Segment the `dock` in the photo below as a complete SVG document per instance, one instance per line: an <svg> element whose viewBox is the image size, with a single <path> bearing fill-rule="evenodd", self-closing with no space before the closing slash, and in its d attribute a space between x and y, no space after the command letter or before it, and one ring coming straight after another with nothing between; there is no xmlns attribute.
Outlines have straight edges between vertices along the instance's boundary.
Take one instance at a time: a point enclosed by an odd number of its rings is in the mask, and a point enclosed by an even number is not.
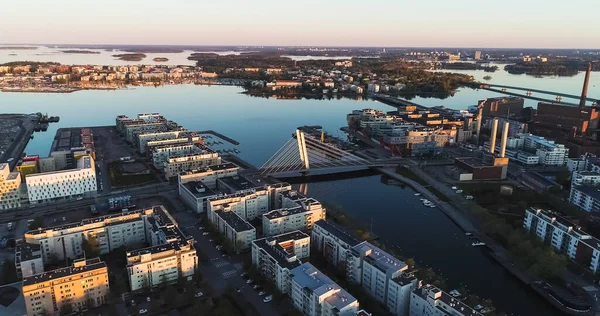
<svg viewBox="0 0 600 316"><path fill-rule="evenodd" d="M207 130L203 131L199 131L195 133L202 134L211 134L216 136L234 145L239 145L240 143L235 140L224 135L220 133L213 130Z"/></svg>
<svg viewBox="0 0 600 316"><path fill-rule="evenodd" d="M30 139L33 134L35 129L39 122L40 116L33 114L34 115L20 114L0 114L0 162L8 162L12 171L20 158Z"/></svg>

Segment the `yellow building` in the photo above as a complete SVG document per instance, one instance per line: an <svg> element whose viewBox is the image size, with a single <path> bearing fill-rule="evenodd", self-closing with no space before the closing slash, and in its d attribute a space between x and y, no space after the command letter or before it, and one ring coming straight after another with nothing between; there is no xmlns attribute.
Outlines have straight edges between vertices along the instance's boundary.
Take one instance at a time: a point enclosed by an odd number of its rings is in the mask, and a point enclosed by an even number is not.
<svg viewBox="0 0 600 316"><path fill-rule="evenodd" d="M39 173L38 165L38 161L25 161L20 164L20 165L16 166L16 170L21 174L21 180L25 182L26 175L31 174Z"/></svg>
<svg viewBox="0 0 600 316"><path fill-rule="evenodd" d="M0 163L0 210L6 210L21 207L20 196L20 192L21 178L18 172L10 172L9 165L6 163Z"/></svg>
<svg viewBox="0 0 600 316"><path fill-rule="evenodd" d="M29 316L49 315L58 315L67 311L77 311L102 305L107 302L109 291L108 270L106 264L98 258L88 260L82 259L73 262L72 266L42 273L23 278L23 293L25 300L26 309Z"/></svg>

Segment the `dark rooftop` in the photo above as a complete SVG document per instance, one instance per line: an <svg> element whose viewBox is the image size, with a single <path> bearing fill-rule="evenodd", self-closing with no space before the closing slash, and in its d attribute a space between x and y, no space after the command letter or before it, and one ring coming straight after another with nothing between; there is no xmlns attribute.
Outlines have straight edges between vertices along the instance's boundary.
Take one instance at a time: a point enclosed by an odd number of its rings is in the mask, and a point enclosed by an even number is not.
<svg viewBox="0 0 600 316"><path fill-rule="evenodd" d="M218 179L219 182L232 189L233 192L251 189L257 187L254 184L242 176L233 176L229 177L226 177Z"/></svg>
<svg viewBox="0 0 600 316"><path fill-rule="evenodd" d="M318 220L314 225L322 228L338 238L344 242L352 247L360 243L360 241L351 235L336 224L332 222L325 220Z"/></svg>
<svg viewBox="0 0 600 316"><path fill-rule="evenodd" d="M20 253L20 260L21 262L39 258L41 258L41 247L39 244L29 243L24 242L16 247L15 253Z"/></svg>
<svg viewBox="0 0 600 316"><path fill-rule="evenodd" d="M267 253L271 257L276 260L279 266L286 268L290 270L301 265L300 260L296 258L295 254L291 254L286 251L279 243L272 245L269 243L271 239L269 238L263 238L252 241L255 245Z"/></svg>
<svg viewBox="0 0 600 316"><path fill-rule="evenodd" d="M237 168L238 166L232 163L228 162L226 163L225 163L214 165L208 167L200 168L192 170L185 171L180 173L180 175L190 175L207 172L212 171L217 171L229 169L233 168Z"/></svg>
<svg viewBox="0 0 600 316"><path fill-rule="evenodd" d="M600 190L594 186L590 185L581 185L579 186L575 186L571 189L576 190L577 190L591 197L595 200L600 200Z"/></svg>
<svg viewBox="0 0 600 316"><path fill-rule="evenodd" d="M197 198L203 198L211 196L215 196L218 194L203 183L204 182L198 181L189 181L191 182L184 183L183 186Z"/></svg>
<svg viewBox="0 0 600 316"><path fill-rule="evenodd" d="M23 278L23 286L25 286L48 281L53 279L57 279L75 274L92 271L98 269L107 268L106 264L98 258L93 258L85 261L85 265L79 267L71 266L54 270L31 276Z"/></svg>
<svg viewBox="0 0 600 316"><path fill-rule="evenodd" d="M233 212L220 210L216 210L214 213L222 219L237 232L239 232L256 229L252 225Z"/></svg>

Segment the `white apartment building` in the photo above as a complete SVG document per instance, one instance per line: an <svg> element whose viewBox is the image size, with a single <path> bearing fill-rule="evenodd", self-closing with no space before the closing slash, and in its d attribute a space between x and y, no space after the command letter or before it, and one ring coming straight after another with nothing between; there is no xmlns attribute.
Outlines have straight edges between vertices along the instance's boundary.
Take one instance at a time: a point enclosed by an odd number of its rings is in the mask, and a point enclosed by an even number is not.
<svg viewBox="0 0 600 316"><path fill-rule="evenodd" d="M161 170L165 169L169 160L173 158L188 157L196 155L208 155L203 158L211 158L218 157L218 154L214 152L204 145L189 143L182 144L175 144L159 146L154 147L151 154L154 167ZM182 172L195 169L195 168L192 169L184 169ZM208 165L199 167L205 167L210 165Z"/></svg>
<svg viewBox="0 0 600 316"><path fill-rule="evenodd" d="M214 165L221 164L221 157L219 157L218 153L214 152L207 147L202 145L195 145L197 149L192 149L190 153L177 154L168 158L162 165L164 166L162 169L167 179L174 177L183 172ZM157 162L156 166L160 166L160 162Z"/></svg>
<svg viewBox="0 0 600 316"><path fill-rule="evenodd" d="M594 185L584 185L571 186L570 196L569 199L570 203L574 205L587 212L600 212L600 192L598 188Z"/></svg>
<svg viewBox="0 0 600 316"><path fill-rule="evenodd" d="M536 149L536 154L540 160L540 164L545 165L564 166L568 157L569 149L561 144L557 144L553 141L551 141L539 136L529 134L525 139L524 144L524 149Z"/></svg>
<svg viewBox="0 0 600 316"><path fill-rule="evenodd" d="M291 282L291 290L290 297L295 307L305 315L310 316L327 316L331 315L344 316L352 316L356 315L359 309L359 303L354 297L309 263L305 263L291 270L292 277Z"/></svg>
<svg viewBox="0 0 600 316"><path fill-rule="evenodd" d="M58 171L45 173L32 174L26 175L26 183L28 196L30 204L46 203L61 200L95 196L97 189L96 172L93 158L89 156L85 156L77 160L77 168L75 169Z"/></svg>
<svg viewBox="0 0 600 316"><path fill-rule="evenodd" d="M238 252L248 248L251 246L252 241L256 239L256 229L249 223L234 212L233 212L218 209L213 211L211 221L217 228L220 233L224 234L226 238L230 241L234 248L234 250Z"/></svg>
<svg viewBox="0 0 600 316"><path fill-rule="evenodd" d="M200 136L194 136L194 133L185 132L181 134L176 138L156 140L147 141L145 147L145 152L151 152L156 147L168 145L172 145L192 143L202 143L204 139Z"/></svg>
<svg viewBox="0 0 600 316"><path fill-rule="evenodd" d="M0 163L0 210L6 210L21 207L20 193L21 177L19 172L10 172L10 168L9 164L5 163Z"/></svg>
<svg viewBox="0 0 600 316"><path fill-rule="evenodd" d="M389 283L394 279L400 277L404 271L408 269L407 265L393 256L367 242L363 242L353 247L352 247L347 260L347 276L350 281L357 284L361 284L364 289L374 298L379 302L385 305L387 303Z"/></svg>
<svg viewBox="0 0 600 316"><path fill-rule="evenodd" d="M262 219L263 235L268 236L276 235L297 230L312 230L314 223L319 220L325 219L326 215L326 211L318 201L312 198L307 198L294 191L285 191L280 193L280 197L282 202L282 208L263 214Z"/></svg>
<svg viewBox="0 0 600 316"><path fill-rule="evenodd" d="M147 146L148 142L165 140L176 139L186 131L182 131L177 130L173 131L160 132L150 133L143 133L137 135L137 148L140 153L145 153Z"/></svg>
<svg viewBox="0 0 600 316"><path fill-rule="evenodd" d="M387 309L392 315L401 316L408 316L410 307L410 301L412 292L422 286L421 283L414 275L403 273L403 274L389 281L387 291L387 299L385 304Z"/></svg>
<svg viewBox="0 0 600 316"><path fill-rule="evenodd" d="M257 218L268 211L270 208L270 191L268 187L261 187L242 191L237 193L224 195L208 199L207 206L209 219L211 218L213 210L220 209L224 211L230 211L235 213L242 218L246 220L251 220Z"/></svg>
<svg viewBox="0 0 600 316"><path fill-rule="evenodd" d="M456 298L432 285L427 285L413 291L411 295L409 316L445 316L449 315L458 316L483 316L483 315Z"/></svg>
<svg viewBox="0 0 600 316"><path fill-rule="evenodd" d="M239 168L238 166L229 162L225 163L183 172L178 175L178 181L179 185L184 184L188 182L195 181L200 181L208 187L212 189L216 189L217 185L217 180L221 178L228 177L236 176L238 174Z"/></svg>
<svg viewBox="0 0 600 316"><path fill-rule="evenodd" d="M20 279L34 275L44 272L44 264L42 256L41 248L39 244L21 243L16 246L15 252L15 265L17 273L18 278Z"/></svg>
<svg viewBox="0 0 600 316"><path fill-rule="evenodd" d="M587 267L592 272L597 273L600 266L600 241L583 231L573 223L559 216L552 212L538 209L530 208L526 210L524 221L524 228L545 242L558 251L564 253L572 260L583 266Z"/></svg>
<svg viewBox="0 0 600 316"><path fill-rule="evenodd" d="M252 243L252 262L254 266L258 268L262 275L267 279L274 283L281 292L288 294L291 292L291 270L301 265L300 259L308 258L310 255L310 238L307 234L297 231L276 236L254 240Z"/></svg>
<svg viewBox="0 0 600 316"><path fill-rule="evenodd" d="M311 243L314 249L320 252L325 259L332 264L339 267L345 268L347 261L348 254L351 248L361 243L355 238L333 223L325 220L320 220L315 222L311 234Z"/></svg>
<svg viewBox="0 0 600 316"><path fill-rule="evenodd" d="M156 287L162 284L176 283L181 278L191 281L195 276L198 263L196 251L193 246L191 241L180 240L176 242L172 242L133 251L127 253L127 267L130 287L133 292Z"/></svg>
<svg viewBox="0 0 600 316"><path fill-rule="evenodd" d="M574 171L572 174L571 185L572 187L582 185L596 185L600 183L600 172L584 171Z"/></svg>

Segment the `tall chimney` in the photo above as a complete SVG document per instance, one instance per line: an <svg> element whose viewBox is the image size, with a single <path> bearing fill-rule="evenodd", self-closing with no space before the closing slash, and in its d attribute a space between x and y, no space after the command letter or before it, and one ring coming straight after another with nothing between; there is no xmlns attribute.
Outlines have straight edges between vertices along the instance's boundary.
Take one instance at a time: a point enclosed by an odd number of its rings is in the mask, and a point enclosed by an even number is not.
<svg viewBox="0 0 600 316"><path fill-rule="evenodd" d="M495 150L496 141L498 125L498 118L494 118L492 128L490 143L490 148L489 152L492 154L494 154Z"/></svg>
<svg viewBox="0 0 600 316"><path fill-rule="evenodd" d="M477 118L476 135L476 139L478 145L479 143L481 126L482 122L482 114L483 110L482 107L479 107L479 109Z"/></svg>
<svg viewBox="0 0 600 316"><path fill-rule="evenodd" d="M509 128L509 122L505 122L504 124L502 136L501 147L500 153L500 157L503 158L505 157L505 154L507 143Z"/></svg>
<svg viewBox="0 0 600 316"><path fill-rule="evenodd" d="M581 108L583 108L585 105L587 94L589 81L591 70L592 72L592 65L591 61L588 65L586 72L585 78L580 101L579 106Z"/></svg>

